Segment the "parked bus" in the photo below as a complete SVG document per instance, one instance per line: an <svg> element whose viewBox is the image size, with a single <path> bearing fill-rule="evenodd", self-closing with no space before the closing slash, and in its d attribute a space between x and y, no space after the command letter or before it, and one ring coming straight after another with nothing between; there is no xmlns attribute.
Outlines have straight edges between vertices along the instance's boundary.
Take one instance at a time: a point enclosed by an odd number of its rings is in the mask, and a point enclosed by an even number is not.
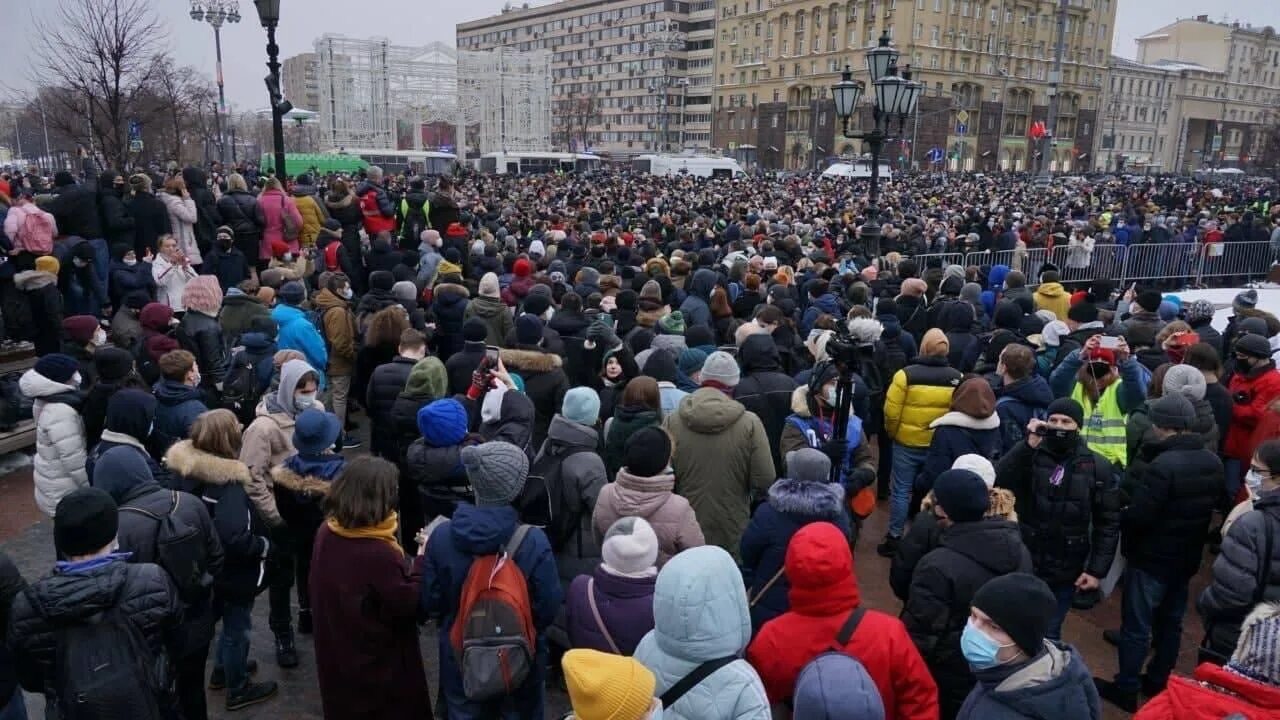
<svg viewBox="0 0 1280 720"><path fill-rule="evenodd" d="M823 177L849 178L870 178L872 165L870 159L856 158L833 163L821 173ZM890 180L892 176L891 166L882 161L879 165L879 179Z"/></svg>
<svg viewBox="0 0 1280 720"><path fill-rule="evenodd" d="M357 158L368 164L380 167L388 175L406 174L411 170L417 175L447 175L453 173L457 156L453 153L425 150L379 150L343 148L329 152L333 155Z"/></svg>
<svg viewBox="0 0 1280 720"><path fill-rule="evenodd" d="M523 152L498 152L486 153L479 158L476 167L480 172L498 174L540 174L558 172L571 172L582 173L596 171L601 168L602 160L599 156L588 153L573 153L525 151Z"/></svg>
<svg viewBox="0 0 1280 720"><path fill-rule="evenodd" d="M745 173L739 163L733 158L715 156L681 155L642 155L632 159L631 168L634 173L668 176L675 175L686 175L698 177L733 177Z"/></svg>
<svg viewBox="0 0 1280 720"><path fill-rule="evenodd" d="M338 155L326 153L287 153L285 157L286 168L292 176L313 170L322 174L333 173L353 174L367 167L368 163L359 157ZM273 168L275 164L274 154L264 152L260 159L259 168Z"/></svg>

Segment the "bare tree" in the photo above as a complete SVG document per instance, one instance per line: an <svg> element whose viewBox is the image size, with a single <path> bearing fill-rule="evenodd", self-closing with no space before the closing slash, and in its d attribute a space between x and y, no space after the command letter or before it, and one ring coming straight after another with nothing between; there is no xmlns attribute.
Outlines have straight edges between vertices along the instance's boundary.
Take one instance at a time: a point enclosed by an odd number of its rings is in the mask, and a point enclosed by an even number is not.
<svg viewBox="0 0 1280 720"><path fill-rule="evenodd" d="M601 123L601 103L595 94L572 97L564 100L557 101L555 120L558 127L558 133L566 148L575 147L582 152L589 144L591 126Z"/></svg>
<svg viewBox="0 0 1280 720"><path fill-rule="evenodd" d="M85 137L90 145L97 143L108 162L124 168L129 157L128 124L131 119L147 122L157 109L142 107L157 68L156 58L163 53L167 32L148 0L58 0L57 9L47 21L33 20L34 36L43 38L47 45L35 67L35 82L40 85L53 85L72 91L58 96L58 108L48 107L51 128L56 124L69 135Z"/></svg>

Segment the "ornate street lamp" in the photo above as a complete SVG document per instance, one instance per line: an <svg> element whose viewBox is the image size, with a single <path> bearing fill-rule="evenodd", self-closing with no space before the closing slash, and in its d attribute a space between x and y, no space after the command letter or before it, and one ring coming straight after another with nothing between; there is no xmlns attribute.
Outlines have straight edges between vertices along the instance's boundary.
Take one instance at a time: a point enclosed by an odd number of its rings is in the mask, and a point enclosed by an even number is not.
<svg viewBox="0 0 1280 720"><path fill-rule="evenodd" d="M272 126L276 177L283 183L287 181L284 146L283 115L293 107L284 99L280 89L280 64L278 60L279 49L275 37L275 31L280 18L280 0L253 0L261 23L267 31L268 76L265 81L271 98Z"/></svg>
<svg viewBox="0 0 1280 720"><path fill-rule="evenodd" d="M190 17L197 22L206 22L213 28L215 39L216 61L216 83L218 90L219 102L215 118L215 130L218 139L219 153L219 161L226 163L226 147L223 118L226 113L226 109L220 36L220 31L223 24L234 24L239 22L241 17L238 7L238 0L190 0Z"/></svg>

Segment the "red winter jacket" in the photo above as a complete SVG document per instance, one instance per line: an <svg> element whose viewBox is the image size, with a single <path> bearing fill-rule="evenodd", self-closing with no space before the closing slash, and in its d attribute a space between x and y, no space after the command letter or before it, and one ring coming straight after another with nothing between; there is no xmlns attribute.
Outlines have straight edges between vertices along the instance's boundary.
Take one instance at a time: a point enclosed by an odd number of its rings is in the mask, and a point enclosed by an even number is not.
<svg viewBox="0 0 1280 720"><path fill-rule="evenodd" d="M846 538L837 527L824 521L805 526L792 537L785 558L785 573L790 584L789 611L766 623L748 648L747 659L757 669L772 703L791 698L799 671L814 657L831 648L839 631L861 599ZM939 713L937 686L901 621L891 615L868 609L844 651L862 662L879 690L888 720L937 720Z"/></svg>
<svg viewBox="0 0 1280 720"><path fill-rule="evenodd" d="M1263 684L1205 662L1196 668L1193 679L1171 675L1166 690L1153 698L1133 716L1133 720L1221 720L1236 713L1245 720L1274 720L1280 717L1280 688Z"/></svg>
<svg viewBox="0 0 1280 720"><path fill-rule="evenodd" d="M1233 399L1240 393L1246 394L1249 398L1247 402L1234 402L1232 408L1232 421L1226 437L1224 451L1227 456L1248 462L1256 448L1251 441L1256 426L1270 404L1280 396L1280 374L1270 362L1264 369L1258 369L1246 374L1236 373L1231 378L1228 390Z"/></svg>

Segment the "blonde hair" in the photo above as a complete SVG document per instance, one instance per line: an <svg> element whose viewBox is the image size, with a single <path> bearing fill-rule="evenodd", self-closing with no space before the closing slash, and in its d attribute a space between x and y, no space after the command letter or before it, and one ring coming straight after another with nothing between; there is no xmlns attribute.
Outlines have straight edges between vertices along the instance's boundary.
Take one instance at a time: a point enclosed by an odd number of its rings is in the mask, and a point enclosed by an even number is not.
<svg viewBox="0 0 1280 720"><path fill-rule="evenodd" d="M280 180L273 176L267 178L264 184L264 188L268 190L279 190L283 191L283 186Z"/></svg>
<svg viewBox="0 0 1280 720"><path fill-rule="evenodd" d="M170 194L177 195L181 195L181 189L186 186L184 179L179 175L175 175L165 180L163 187L164 191Z"/></svg>
<svg viewBox="0 0 1280 720"><path fill-rule="evenodd" d="M227 183L228 191L247 191L248 189L246 180L240 173L231 173L226 177Z"/></svg>
<svg viewBox="0 0 1280 720"><path fill-rule="evenodd" d="M945 357L949 352L949 342L942 330L936 328L932 328L925 333L920 344L920 356L940 356Z"/></svg>
<svg viewBox="0 0 1280 720"><path fill-rule="evenodd" d="M239 421L232 411L225 409L217 409L204 412L197 417L190 430L190 438L193 448L222 458L238 459L242 445L242 433Z"/></svg>

